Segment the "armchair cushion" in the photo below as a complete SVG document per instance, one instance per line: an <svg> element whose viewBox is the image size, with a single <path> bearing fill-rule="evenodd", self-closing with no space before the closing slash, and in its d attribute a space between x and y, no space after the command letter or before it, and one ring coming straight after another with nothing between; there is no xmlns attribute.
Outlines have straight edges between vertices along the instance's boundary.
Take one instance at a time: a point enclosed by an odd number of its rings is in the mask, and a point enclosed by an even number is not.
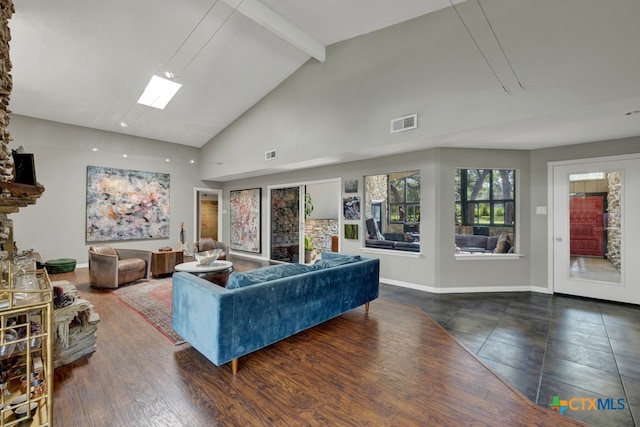
<svg viewBox="0 0 640 427"><path fill-rule="evenodd" d="M116 249L106 245L94 245L89 248L89 279L91 285L97 287L116 288L121 285L150 277L151 255L151 251L130 249Z"/></svg>

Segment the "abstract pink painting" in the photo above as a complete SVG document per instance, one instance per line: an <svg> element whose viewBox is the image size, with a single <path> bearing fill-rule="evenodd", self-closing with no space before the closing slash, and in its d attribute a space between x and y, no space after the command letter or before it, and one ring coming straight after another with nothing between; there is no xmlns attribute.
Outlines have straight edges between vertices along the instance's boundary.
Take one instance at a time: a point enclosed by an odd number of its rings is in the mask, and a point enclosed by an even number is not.
<svg viewBox="0 0 640 427"><path fill-rule="evenodd" d="M88 242L138 240L168 238L170 230L169 226L170 206L169 200L170 190L170 174L118 169L88 165L87 170L86 240Z"/></svg>
<svg viewBox="0 0 640 427"><path fill-rule="evenodd" d="M255 253L261 253L261 188L255 188L255 189L239 190L230 191L230 220L231 224L230 231L231 235L230 242L231 249Z"/></svg>

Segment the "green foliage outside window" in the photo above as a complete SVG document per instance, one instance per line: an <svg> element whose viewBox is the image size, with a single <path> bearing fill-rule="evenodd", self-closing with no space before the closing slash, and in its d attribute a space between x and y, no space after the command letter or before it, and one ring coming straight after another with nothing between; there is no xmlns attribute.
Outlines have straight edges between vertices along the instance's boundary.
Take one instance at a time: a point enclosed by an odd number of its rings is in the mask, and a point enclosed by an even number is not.
<svg viewBox="0 0 640 427"><path fill-rule="evenodd" d="M457 169L455 177L455 192L456 202L455 211L457 224L466 225L490 225L513 226L515 219L515 170L503 169Z"/></svg>
<svg viewBox="0 0 640 427"><path fill-rule="evenodd" d="M420 176L418 173L389 180L389 195L390 223L412 223L420 221Z"/></svg>

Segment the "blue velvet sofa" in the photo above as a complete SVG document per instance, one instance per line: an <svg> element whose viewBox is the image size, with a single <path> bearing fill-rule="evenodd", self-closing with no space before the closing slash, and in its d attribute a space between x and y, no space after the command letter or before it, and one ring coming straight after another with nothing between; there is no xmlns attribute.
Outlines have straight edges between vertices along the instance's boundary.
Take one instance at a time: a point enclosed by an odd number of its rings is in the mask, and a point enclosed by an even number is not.
<svg viewBox="0 0 640 427"><path fill-rule="evenodd" d="M217 366L230 362L233 374L237 372L238 358L333 318L362 305L368 310L369 302L377 298L379 293L379 259L333 253L323 253L322 258L313 265L293 264L274 265L242 273L233 272L230 276L225 288L188 273L178 272L173 274L172 327L189 343Z"/></svg>

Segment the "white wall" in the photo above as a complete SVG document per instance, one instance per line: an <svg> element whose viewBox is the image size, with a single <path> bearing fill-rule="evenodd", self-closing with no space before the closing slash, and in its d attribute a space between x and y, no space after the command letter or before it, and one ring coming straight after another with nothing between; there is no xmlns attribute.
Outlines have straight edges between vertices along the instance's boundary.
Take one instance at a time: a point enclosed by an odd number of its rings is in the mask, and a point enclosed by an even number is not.
<svg viewBox="0 0 640 427"><path fill-rule="evenodd" d="M453 146L460 140L470 141L479 128L484 142L511 149L516 141L530 141L543 132L535 118L563 114L569 119L586 104L597 106L623 99L640 96L637 71L640 67L640 58L632 41L640 38L640 29L635 18L640 14L640 1L616 2L616 6L597 0L488 1L486 7L510 60L528 89L520 91L475 1L463 2L457 6L473 30L496 71L510 92L506 95L464 29L454 10L450 7L401 24L328 46L326 62L309 61L203 148L203 180L262 174L327 164L341 159L354 160L353 153L365 151L372 157L432 147ZM390 135L389 120L412 113L419 113L419 129ZM618 84L614 87L602 79L603 70L615 70ZM516 134L504 130L513 128L527 123L532 134ZM271 149L278 149L278 159L265 162L264 152ZM610 38L601 36L603 31L613 36L619 43L607 45ZM616 22L613 26L602 26L600 22Z"/></svg>
<svg viewBox="0 0 640 427"><path fill-rule="evenodd" d="M39 252L44 260L59 258L75 258L79 264L86 264L89 243L85 243L86 203L86 172L89 165L165 173L169 173L171 182L170 203L170 239L117 242L112 245L120 247L155 249L165 246L176 246L179 239L180 223L184 222L188 237L193 232L193 187L207 187L198 177L200 172L198 164L189 164L189 159L197 159L199 150L190 147L122 135L15 115L12 119L9 128L14 140L10 147L14 149L21 145L29 152L34 153L37 179L45 187L45 191L35 205L28 206L9 216L14 221L14 236L19 250L33 249ZM98 147L100 151L92 152L92 147ZM123 158L122 153L127 153L129 157ZM171 162L166 162L165 158L171 158Z"/></svg>
<svg viewBox="0 0 640 427"><path fill-rule="evenodd" d="M470 40L451 7L389 28L329 46L325 63L310 61L202 148L203 178L225 179L224 190L334 178L360 180L364 175L418 169L422 178L421 258L380 253L382 276L398 283L438 289L471 288L547 287L547 217L534 214L535 206L546 206L547 188L546 161L640 150L637 140L610 141L538 151L444 149L435 148L412 152L418 147L454 146L461 134L467 136L477 128L493 129L499 141L512 148L511 141L532 139L541 130L532 126L532 135L508 135L501 130L537 117L570 112L586 100L595 106L622 98L640 96L635 64L640 66L640 57L624 53L631 45L604 46L596 29L599 18L621 23L613 30L620 40L633 40L639 29L630 16L637 16L638 2L628 2L616 8L594 0L496 2L489 10L493 24L500 27L500 39L528 89L520 91L499 51L489 48L487 53L510 92L505 95ZM514 168L518 170L518 247L523 256L519 259L484 262L456 261L453 255L453 172L456 167ZM496 45L480 14L467 13L478 6L471 1L457 5L485 46ZM419 129L397 134L389 134L389 119L413 113L419 113ZM602 69L615 69L620 80L628 83L623 94L600 79ZM369 152L370 159L330 166L357 151ZM362 242L342 240L341 249L348 253L361 253ZM264 151L278 149L278 159L265 162ZM576 47L575 39L588 40Z"/></svg>
<svg viewBox="0 0 640 427"><path fill-rule="evenodd" d="M364 217L360 222L360 241L341 239L341 251L350 254L363 254L381 258L381 277L396 283L419 287L444 288L463 285L468 286L513 286L513 275L521 270L525 271L525 279L520 282L527 283L529 267L528 260L504 261L483 266L463 265L452 265L446 268L442 267L443 263L454 263L453 239L454 185L454 166L447 167L447 172L442 172L441 164L443 156L443 149L431 149L409 153L304 170L234 181L224 185L225 201L229 190L259 187L263 188L263 207L269 207L267 186L335 178L346 180L358 179L360 192L353 194L344 194L342 187L336 190L343 195L360 195L364 201L363 186L364 176L409 170L419 170L421 175L421 216L421 257L397 251L372 253L363 251ZM444 150L446 161L452 165L461 166L456 160L456 153L463 159L481 159L482 166L490 164L507 167L522 167L528 175L528 152L481 150ZM263 208L262 230L268 230L268 213ZM267 257L268 233L263 232L263 255ZM471 284L472 278L478 279L476 272L478 268L488 273ZM503 269L507 274L496 276L493 272L498 267ZM230 237L225 229L225 241Z"/></svg>
<svg viewBox="0 0 640 427"><path fill-rule="evenodd" d="M40 250L44 258L74 257L83 262L88 245L84 241L86 166L90 164L171 173L172 235L168 241L127 242L122 246L154 248L177 242L180 222L184 220L188 236L192 234L193 187L208 186L199 179L225 178L223 211L229 212L229 190L263 187L263 248L267 242L268 186L328 179L358 180L361 197L363 175L418 169L422 177L421 258L397 253L374 254L381 259L382 276L395 282L429 288L547 286L547 217L533 214L534 207L547 205L547 161L640 152L640 138L530 151L435 148L413 151L417 145L436 147L455 142L455 136L478 126L499 127L539 115L570 111L585 99L599 105L621 97L640 96L637 78L640 56L622 55L613 47L599 45L598 31L621 31L621 40L634 40L639 27L633 22L639 3L629 1L615 9L606 2L577 0L507 1L491 10L494 23L500 23L501 39L529 89L519 92L510 80L511 93L505 96L474 47L451 8L328 47L326 63L311 60L200 150L16 116L9 127L16 141L35 153L38 180L48 188L38 204L13 215L18 246ZM519 172L518 246L524 255L521 259L486 263L454 261L453 253L453 169L463 167L515 167ZM412 113L420 113L418 130L390 135L389 119ZM601 67L616 69L620 81L629 82L623 94L613 92L599 78ZM183 164L164 164L160 158L166 152L186 157L199 156L200 170ZM557 38L559 27L572 27L572 37L590 41L577 51L571 39ZM339 159L348 159L355 150L366 150L371 159L331 165ZM362 241L342 240L342 252L360 254ZM615 28L599 28L595 19L602 16L625 23ZM277 148L278 159L265 163L264 151ZM223 214L223 240L229 243L228 214ZM122 150L138 150L139 158L121 159ZM536 46L556 44L555 57ZM502 77L511 75L505 65L495 62ZM542 10L555 11L550 22L544 21ZM87 151L93 144L105 149L97 154ZM473 6L472 1L458 4L461 10Z"/></svg>
<svg viewBox="0 0 640 427"><path fill-rule="evenodd" d="M511 150L482 150L442 149L439 168L441 183L437 189L440 193L439 202L441 215L437 227L440 231L439 248L437 252L440 282L442 286L471 288L481 286L529 286L529 272L531 265L529 246L532 230L530 226L530 152ZM517 232L515 236L518 252L523 256L519 259L480 261L457 261L453 255L454 243L454 205L455 201L454 178L456 168L516 169L516 216Z"/></svg>
<svg viewBox="0 0 640 427"><path fill-rule="evenodd" d="M278 174L229 182L218 186L224 190L224 210L229 211L229 190L261 187L263 191L263 249L266 257L268 221L268 186L335 179L360 181L357 195L362 197L363 177L368 175L415 169L421 172L422 189L421 258L397 253L364 253L381 259L381 276L395 283L442 291L463 287L488 288L547 287L547 217L533 214L535 206L545 206L547 201L547 162L561 160L640 152L640 137L627 139L532 151L498 150L474 150L439 148ZM193 229L193 187L208 187L204 182L197 180L199 169L188 164L190 157L199 158L197 149L18 116L14 116L10 127L15 147L22 145L35 155L37 178L47 189L36 204L10 215L14 222L15 238L20 249L36 248L45 259L65 257L76 258L80 264L86 263L85 221L86 167L92 165L171 173L171 238L158 240L119 242L117 246L155 249L161 246L177 244L180 222L184 221L188 237ZM518 172L518 196L519 247L524 256L520 259L488 262L457 262L453 256L453 174L456 167L516 168ZM341 248L344 253L362 254L362 242L342 239ZM222 216L224 227L223 241L229 243L228 214ZM124 149L133 155L127 159L120 157ZM341 187L336 185L337 197L345 196ZM97 153L91 152L90 148L97 145L103 149ZM164 157L173 157L175 161L166 164ZM209 183L211 189L217 184Z"/></svg>
<svg viewBox="0 0 640 427"><path fill-rule="evenodd" d="M640 152L640 137L532 151L520 150L482 150L438 148L336 165L234 181L224 184L225 195L229 190L258 187L263 187L263 206L268 207L267 186L335 178L344 180L356 179L360 182L358 195L363 196L362 189L363 176L368 175L415 169L420 171L422 184L421 193L421 257L414 257L398 253L367 253L362 250L363 242L341 239L342 252L381 258L381 276L390 282L413 287L446 292L457 289L491 289L519 290L547 288L547 215L535 215L535 206L547 206L547 162L561 160ZM517 244L522 257L518 259L483 261L461 261L454 258L454 172L458 167L471 168L512 168L517 170L517 204L516 221L518 225ZM267 213L263 210L262 230L268 230ZM263 249L266 257L267 235L263 231ZM359 224L364 229L364 220Z"/></svg>
<svg viewBox="0 0 640 427"><path fill-rule="evenodd" d="M310 219L338 219L340 212L340 207L336 201L337 199L336 193L340 191L340 184L335 182L330 183L315 183L307 185L306 192L312 195L311 196L314 209L309 218Z"/></svg>

